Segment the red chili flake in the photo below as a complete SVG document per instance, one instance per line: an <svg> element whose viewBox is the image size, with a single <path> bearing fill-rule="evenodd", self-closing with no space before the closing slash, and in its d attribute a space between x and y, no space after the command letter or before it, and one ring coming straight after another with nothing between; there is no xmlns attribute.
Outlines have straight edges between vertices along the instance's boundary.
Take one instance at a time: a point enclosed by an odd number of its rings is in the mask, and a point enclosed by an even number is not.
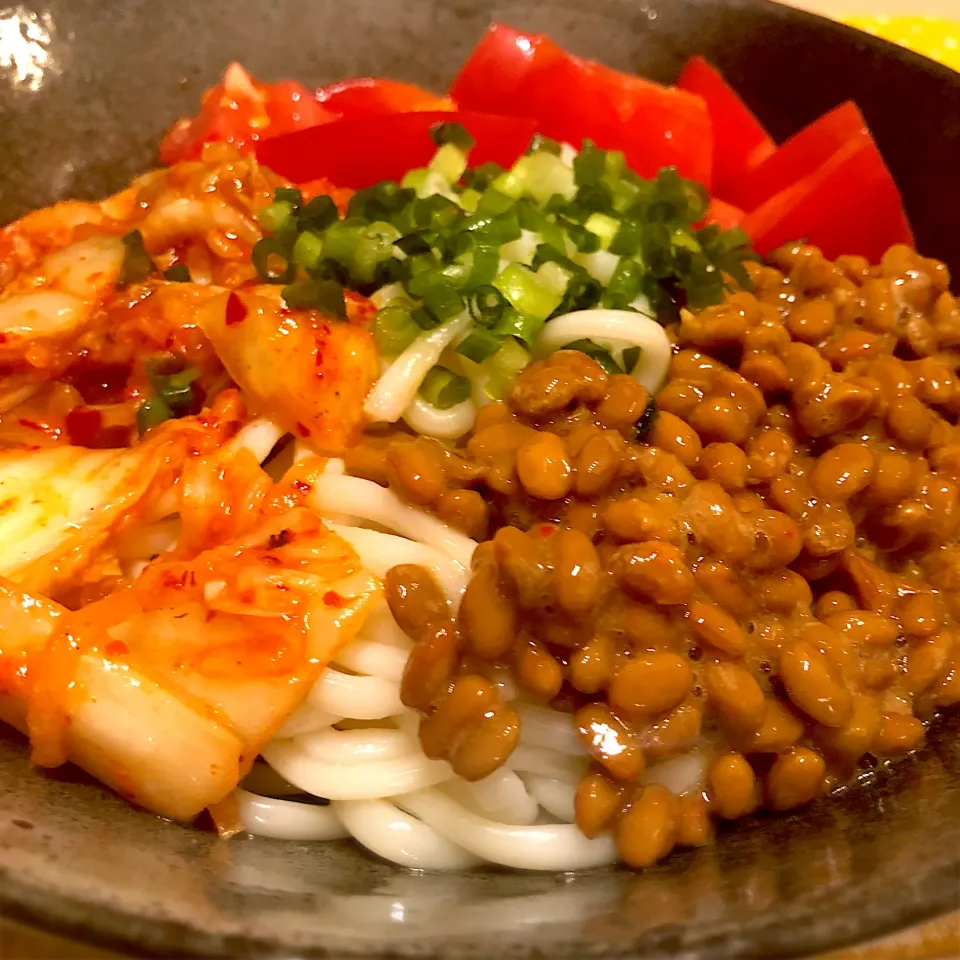
<svg viewBox="0 0 960 960"><path fill-rule="evenodd" d="M7 341L7 336L4 334L0 333L0 344L6 343Z"/></svg>
<svg viewBox="0 0 960 960"><path fill-rule="evenodd" d="M67 413L65 420L65 426L71 444L78 446L94 447L100 438L102 427L102 415L99 410L77 407Z"/></svg>
<svg viewBox="0 0 960 960"><path fill-rule="evenodd" d="M214 618L216 614L216 610L208 610L205 615L205 622L209 623Z"/></svg>
<svg viewBox="0 0 960 960"><path fill-rule="evenodd" d="M301 493L306 494L312 490L312 484L306 481L298 479L292 480L292 486Z"/></svg>
<svg viewBox="0 0 960 960"><path fill-rule="evenodd" d="M231 291L227 300L225 316L225 322L227 326L234 325L243 322L247 315L247 309L243 302L236 292Z"/></svg>
<svg viewBox="0 0 960 960"><path fill-rule="evenodd" d="M301 436L306 437L310 437L310 432L309 428L300 422L296 422L296 427Z"/></svg>
<svg viewBox="0 0 960 960"><path fill-rule="evenodd" d="M344 598L335 591L330 590L323 595L323 602L326 606L333 607L342 607L345 603Z"/></svg>
<svg viewBox="0 0 960 960"><path fill-rule="evenodd" d="M539 529L539 533L542 538L548 538L553 536L556 532L556 528L547 524L543 524Z"/></svg>
<svg viewBox="0 0 960 960"><path fill-rule="evenodd" d="M284 528L278 533L270 535L268 539L268 549L278 549L290 543L293 539L293 533L288 529Z"/></svg>
<svg viewBox="0 0 960 960"><path fill-rule="evenodd" d="M18 423L22 426L34 430L43 431L45 427L35 421L25 418L20 418Z"/></svg>
<svg viewBox="0 0 960 960"><path fill-rule="evenodd" d="M131 363L105 363L84 357L77 360L67 371L65 376L80 393L85 404L103 404L120 402L123 398L123 393L130 378L131 370Z"/></svg>
<svg viewBox="0 0 960 960"><path fill-rule="evenodd" d="M129 648L123 641L115 640L108 643L104 649L105 653L109 656L123 656L129 654Z"/></svg>
<svg viewBox="0 0 960 960"><path fill-rule="evenodd" d="M242 590L239 594L239 599L246 604L252 604L255 599L255 592L250 588Z"/></svg>

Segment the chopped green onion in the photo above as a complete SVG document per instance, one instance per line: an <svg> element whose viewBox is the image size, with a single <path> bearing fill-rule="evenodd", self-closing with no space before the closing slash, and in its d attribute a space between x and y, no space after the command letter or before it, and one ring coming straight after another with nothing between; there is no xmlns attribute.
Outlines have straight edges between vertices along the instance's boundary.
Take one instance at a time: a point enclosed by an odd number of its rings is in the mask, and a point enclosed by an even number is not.
<svg viewBox="0 0 960 960"><path fill-rule="evenodd" d="M284 202L288 203L293 207L295 211L298 211L302 203L302 193L298 188L288 187L277 187L274 193L274 202Z"/></svg>
<svg viewBox="0 0 960 960"><path fill-rule="evenodd" d="M264 237L255 244L252 251L252 263L261 279L268 283L277 284L289 284L294 277L294 266L287 251L276 237Z"/></svg>
<svg viewBox="0 0 960 960"><path fill-rule="evenodd" d="M465 152L452 143L446 143L440 147L430 162L428 169L432 172L440 174L448 183L453 184L458 182L466 169L467 163L467 157Z"/></svg>
<svg viewBox="0 0 960 960"><path fill-rule="evenodd" d="M620 221L601 213L592 213L584 224L585 228L600 238L600 247L606 250L620 229Z"/></svg>
<svg viewBox="0 0 960 960"><path fill-rule="evenodd" d="M463 181L467 187L479 193L483 193L490 185L494 179L502 173L502 169L497 163L489 162L475 168L469 169L464 174Z"/></svg>
<svg viewBox="0 0 960 960"><path fill-rule="evenodd" d="M624 371L628 374L632 375L639 361L641 353L641 348L637 346L633 346L623 349L621 357Z"/></svg>
<svg viewBox="0 0 960 960"><path fill-rule="evenodd" d="M376 222L363 229L360 239L354 249L352 261L348 264L357 280L362 283L371 282L374 278L378 264L394 257L393 243L400 238L400 233L394 225L384 222Z"/></svg>
<svg viewBox="0 0 960 960"><path fill-rule="evenodd" d="M462 312L464 308L463 298L450 282L438 281L432 285L421 295L424 307L441 323L453 318Z"/></svg>
<svg viewBox="0 0 960 960"><path fill-rule="evenodd" d="M601 243L600 237L595 233L578 224L572 223L568 225L568 235L579 253L591 253L600 249Z"/></svg>
<svg viewBox="0 0 960 960"><path fill-rule="evenodd" d="M546 261L540 265L535 274L537 280L545 289L562 298L570 284L574 271L566 269L555 261Z"/></svg>
<svg viewBox="0 0 960 960"><path fill-rule="evenodd" d="M148 379L158 400L171 411L170 416L182 415L190 410L194 403L194 396L191 385L200 375L199 368L192 366L171 370L171 366L177 366L180 362L176 357L168 356L148 361L145 365Z"/></svg>
<svg viewBox="0 0 960 960"><path fill-rule="evenodd" d="M441 148L446 145L452 145L465 153L470 151L476 143L475 139L461 123L452 121L438 123L430 129L431 139Z"/></svg>
<svg viewBox="0 0 960 960"><path fill-rule="evenodd" d="M191 282L192 280L188 267L183 263L177 263L168 268L163 274L165 279L174 282Z"/></svg>
<svg viewBox="0 0 960 960"><path fill-rule="evenodd" d="M488 330L480 328L474 328L461 342L457 347L456 352L477 363L481 363L500 349L503 339Z"/></svg>
<svg viewBox="0 0 960 960"><path fill-rule="evenodd" d="M562 301L562 295L553 292L539 282L533 272L522 264L510 264L494 279L493 284L519 313L544 320L552 314Z"/></svg>
<svg viewBox="0 0 960 960"><path fill-rule="evenodd" d="M323 255L324 249L323 241L320 235L310 230L306 230L299 234L292 251L292 257L293 263L309 270L316 267Z"/></svg>
<svg viewBox="0 0 960 960"><path fill-rule="evenodd" d="M141 436L150 429L166 421L174 418L174 413L160 397L152 397L142 402L136 411L136 421L138 432Z"/></svg>
<svg viewBox="0 0 960 960"><path fill-rule="evenodd" d="M659 414L658 408L655 399L651 396L643 413L638 419L634 425L635 437L637 441L644 441L649 434Z"/></svg>
<svg viewBox="0 0 960 960"><path fill-rule="evenodd" d="M422 330L430 330L435 328L440 325L440 321L426 306L420 305L411 310L411 317Z"/></svg>
<svg viewBox="0 0 960 960"><path fill-rule="evenodd" d="M458 205L442 195L436 194L416 200L413 206L414 219L418 227L434 230L447 230L463 217L463 211Z"/></svg>
<svg viewBox="0 0 960 960"><path fill-rule="evenodd" d="M476 289L469 303L470 312L476 322L484 327L492 328L499 321L507 307L507 302L501 292L492 285L485 285Z"/></svg>
<svg viewBox="0 0 960 960"><path fill-rule="evenodd" d="M565 345L562 349L569 350L574 350L585 354L594 360L610 375L618 374L623 372L607 347L600 345L589 339L580 339Z"/></svg>
<svg viewBox="0 0 960 960"><path fill-rule="evenodd" d="M539 337L545 322L545 318L522 313L509 307L493 329L494 333L500 336L512 336L525 343L532 344Z"/></svg>
<svg viewBox="0 0 960 960"><path fill-rule="evenodd" d="M483 192L477 207L477 214L492 217L502 216L512 209L515 199L508 196L491 185L488 189Z"/></svg>
<svg viewBox="0 0 960 960"><path fill-rule="evenodd" d="M641 224L631 221L618 221L619 225L616 233L610 241L608 247L610 252L619 256L634 257L640 249L642 243L643 229Z"/></svg>
<svg viewBox="0 0 960 960"><path fill-rule="evenodd" d="M528 196L540 203L544 203L556 195L570 201L576 195L576 186L573 173L562 161L559 156L544 152L522 156L510 170L505 171L493 181L493 187L503 194L515 200Z"/></svg>
<svg viewBox="0 0 960 960"><path fill-rule="evenodd" d="M573 173L576 185L580 186L598 184L606 171L606 152L596 147L590 140L584 140L581 150L573 159Z"/></svg>
<svg viewBox="0 0 960 960"><path fill-rule="evenodd" d="M391 357L399 355L421 334L422 329L412 317L409 306L392 302L379 311L374 319L372 332L379 353L384 356Z"/></svg>
<svg viewBox="0 0 960 960"><path fill-rule="evenodd" d="M438 409L446 410L469 398L471 391L470 381L444 367L437 365L428 372L419 390L419 394L425 401Z"/></svg>
<svg viewBox="0 0 960 960"><path fill-rule="evenodd" d="M515 338L507 337L497 351L483 364L489 373L483 391L494 400L501 400L506 396L514 379L530 361L530 354Z"/></svg>
<svg viewBox="0 0 960 960"><path fill-rule="evenodd" d="M325 229L338 219L339 215L336 205L330 196L321 194L308 201L300 210L299 221L302 228L318 232Z"/></svg>
<svg viewBox="0 0 960 960"><path fill-rule="evenodd" d="M158 392L158 396L174 411L188 411L194 404L194 395L191 384L199 375L199 371L195 368L188 368L184 371L167 377L166 381Z"/></svg>
<svg viewBox="0 0 960 960"><path fill-rule="evenodd" d="M619 310L628 309L630 304L640 295L643 278L643 268L633 260L622 259L614 270L602 299L603 306Z"/></svg>
<svg viewBox="0 0 960 960"><path fill-rule="evenodd" d="M562 150L561 145L555 140L537 133L533 137L527 151L528 154L545 153L560 157Z"/></svg>
<svg viewBox="0 0 960 960"><path fill-rule="evenodd" d="M293 204L284 200L277 200L262 209L257 213L257 220L268 233L276 233L293 224L295 212Z"/></svg>
<svg viewBox="0 0 960 960"><path fill-rule="evenodd" d="M310 277L285 286L282 292L283 299L290 309L312 309L342 319L346 319L346 305L342 286L336 280L329 278L314 278Z"/></svg>
<svg viewBox="0 0 960 960"><path fill-rule="evenodd" d="M156 271L156 266L145 248L143 238L140 230L136 229L121 237L125 248L123 262L118 275L117 284L119 286L142 282L151 274Z"/></svg>
<svg viewBox="0 0 960 960"><path fill-rule="evenodd" d="M473 266L469 282L471 286L478 287L490 285L495 277L499 269L499 248L492 246L478 246L474 247L473 258Z"/></svg>

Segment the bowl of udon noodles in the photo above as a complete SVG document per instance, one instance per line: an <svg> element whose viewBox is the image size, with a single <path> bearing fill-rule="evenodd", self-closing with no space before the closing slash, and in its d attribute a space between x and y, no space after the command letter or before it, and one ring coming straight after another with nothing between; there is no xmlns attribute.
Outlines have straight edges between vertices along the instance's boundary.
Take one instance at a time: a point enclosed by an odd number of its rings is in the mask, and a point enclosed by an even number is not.
<svg viewBox="0 0 960 960"><path fill-rule="evenodd" d="M87 939L149 954L371 957L799 956L878 935L956 907L960 843L960 427L960 309L950 277L958 268L959 77L928 61L826 21L760 2L257 3L27 3L0 14L4 140L0 178L0 867L3 913Z"/></svg>

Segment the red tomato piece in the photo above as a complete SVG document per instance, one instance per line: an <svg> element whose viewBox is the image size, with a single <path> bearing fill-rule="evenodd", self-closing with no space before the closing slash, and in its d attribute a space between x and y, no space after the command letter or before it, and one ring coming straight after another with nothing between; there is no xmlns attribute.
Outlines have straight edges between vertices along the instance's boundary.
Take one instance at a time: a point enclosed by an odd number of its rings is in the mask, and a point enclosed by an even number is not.
<svg viewBox="0 0 960 960"><path fill-rule="evenodd" d="M684 90L663 86L566 53L544 35L520 33L501 24L493 24L481 40L450 87L450 94L460 108L534 118L539 132L578 147L586 137L605 149L623 149L630 167L646 177L654 177L663 167L675 166L682 175L710 187L712 158L710 117L703 99Z"/></svg>
<svg viewBox="0 0 960 960"><path fill-rule="evenodd" d="M238 63L232 63L225 72L222 81L203 94L200 111L195 117L178 120L161 141L159 153L162 162L168 164L199 158L205 144L220 141L232 144L241 151L251 152L255 143L263 139L331 121L336 117L318 103L311 92L296 82L284 81L274 84L264 84L253 79Z"/></svg>
<svg viewBox="0 0 960 960"><path fill-rule="evenodd" d="M717 195L726 196L730 187L774 152L777 146L763 126L719 72L701 57L693 57L687 63L677 83L678 88L700 96L706 104L712 124L713 134L713 190Z"/></svg>
<svg viewBox="0 0 960 960"><path fill-rule="evenodd" d="M523 34L503 24L493 23L475 47L451 85L449 95L461 107L492 113L510 113L504 107L516 96L524 97L527 83L535 72L540 71L553 62L567 58L562 49L546 36L534 34Z"/></svg>
<svg viewBox="0 0 960 960"><path fill-rule="evenodd" d="M414 85L386 79L363 77L338 82L317 90L316 99L328 111L340 118L353 118L390 113L454 110L455 106L450 99L441 97Z"/></svg>
<svg viewBox="0 0 960 960"><path fill-rule="evenodd" d="M717 224L725 231L741 225L746 215L744 211L715 197L712 197L706 215L701 225Z"/></svg>
<svg viewBox="0 0 960 960"><path fill-rule="evenodd" d="M764 161L733 184L723 193L724 199L748 211L753 209L822 167L841 148L857 138L870 139L866 123L857 105L849 101L828 112L789 139Z"/></svg>
<svg viewBox="0 0 960 960"><path fill-rule="evenodd" d="M466 112L426 111L343 120L260 142L256 151L259 162L295 184L325 178L341 187L360 189L385 180L400 180L407 171L426 165L437 150L429 131L438 123L454 121L462 124L477 141L469 156L470 166L477 166L490 161L509 167L524 153L535 131L535 122L526 119Z"/></svg>
<svg viewBox="0 0 960 960"><path fill-rule="evenodd" d="M879 263L883 254L891 245L899 243L913 245L913 236L897 187L872 138L868 134L853 138L839 149L820 169L773 197L746 217L742 224L758 252L764 255L788 242L803 239L820 248L827 258L832 259L844 254L865 256L871 263Z"/></svg>

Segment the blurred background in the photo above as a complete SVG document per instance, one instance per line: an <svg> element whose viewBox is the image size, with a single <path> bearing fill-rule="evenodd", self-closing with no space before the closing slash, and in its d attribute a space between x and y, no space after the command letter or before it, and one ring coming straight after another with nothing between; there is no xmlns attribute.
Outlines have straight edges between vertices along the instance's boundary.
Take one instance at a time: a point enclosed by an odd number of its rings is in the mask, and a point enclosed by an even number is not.
<svg viewBox="0 0 960 960"><path fill-rule="evenodd" d="M924 55L940 61L960 71L960 0L784 0L792 5L821 15L833 17L910 48Z"/></svg>

